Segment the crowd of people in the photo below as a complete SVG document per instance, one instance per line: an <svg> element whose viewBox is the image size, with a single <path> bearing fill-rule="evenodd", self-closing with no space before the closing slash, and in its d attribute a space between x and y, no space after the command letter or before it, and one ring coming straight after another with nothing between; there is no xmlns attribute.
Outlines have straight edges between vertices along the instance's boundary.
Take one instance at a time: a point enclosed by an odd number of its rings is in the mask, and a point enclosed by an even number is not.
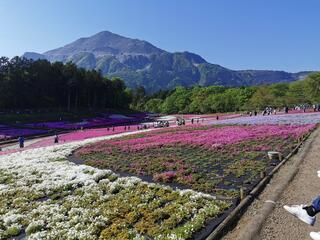
<svg viewBox="0 0 320 240"><path fill-rule="evenodd" d="M320 104L314 104L313 107L314 112L318 111L319 113L320 111Z"/></svg>
<svg viewBox="0 0 320 240"><path fill-rule="evenodd" d="M262 116L271 115L275 115L279 112L283 112L287 114L288 114L290 110L302 111L305 112L309 109L310 111L311 109L315 112L320 112L320 104L315 104L311 105L307 104L300 104L302 105L297 105L291 108L290 108L287 106L286 106L282 109L271 107L265 107L261 113ZM257 110L253 110L255 111L248 111L246 114L250 116L257 116L258 114Z"/></svg>
<svg viewBox="0 0 320 240"><path fill-rule="evenodd" d="M194 124L196 122L198 125L201 121L201 123L204 123L204 119L202 118L201 120L200 118L194 119L192 117L191 122L191 124ZM216 117L217 121L219 118L217 115Z"/></svg>
<svg viewBox="0 0 320 240"><path fill-rule="evenodd" d="M307 104L299 104L301 105L297 105L294 107L294 111L295 110L306 112L307 109L313 109L314 112L320 111L320 104L315 104L311 105Z"/></svg>

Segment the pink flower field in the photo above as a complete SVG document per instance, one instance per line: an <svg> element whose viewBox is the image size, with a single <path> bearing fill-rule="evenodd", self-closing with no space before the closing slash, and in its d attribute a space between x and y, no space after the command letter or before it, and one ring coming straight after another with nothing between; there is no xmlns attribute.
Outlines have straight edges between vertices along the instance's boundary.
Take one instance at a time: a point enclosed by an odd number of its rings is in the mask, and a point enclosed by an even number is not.
<svg viewBox="0 0 320 240"><path fill-rule="evenodd" d="M128 140L115 140L109 143L113 146L119 147L123 150L141 150L154 147L161 147L165 145L182 144L202 146L208 148L237 143L246 140L257 140L266 138L271 136L285 138L292 137L297 138L314 128L315 124L310 124L306 125L295 126L277 125L242 126L231 126L208 128L207 127L201 128L195 128L191 126L178 129L173 129L164 133L160 131L144 134L143 137L127 139Z"/></svg>
<svg viewBox="0 0 320 240"><path fill-rule="evenodd" d="M123 172L143 177L156 182L185 185L199 191L220 195L232 196L237 195L239 187L245 183L250 185L255 184L261 171L269 171L278 163L268 159L267 151L279 151L286 156L296 145L299 139L313 130L316 126L315 124L295 125L265 125L251 125L215 126L201 125L164 129L128 136L118 139L103 141L80 148L75 152L75 156L84 160L86 164L101 168L106 168L118 172Z"/></svg>
<svg viewBox="0 0 320 240"><path fill-rule="evenodd" d="M114 131L112 127L108 128L90 129L81 131L81 130L70 133L59 135L59 139L60 143L66 143L70 142L83 140L96 137L107 136L121 133L125 132L136 131L138 125L134 125L129 127L131 128L125 130L123 126L115 127L114 126ZM40 147L52 145L52 136L51 138L40 141L29 146L31 147Z"/></svg>
<svg viewBox="0 0 320 240"><path fill-rule="evenodd" d="M62 144L77 141L93 138L105 136L114 135L122 133L127 132L137 131L137 127L141 125L131 125L130 127L128 126L122 126L106 128L90 129L80 130L72 132L59 135L59 143L57 144ZM54 137L53 136L49 137L43 138L37 141L35 141L28 145L23 149L22 150L17 148L18 147L16 144L16 148L0 151L0 155L4 155L10 153L36 148L45 147L49 146L54 145Z"/></svg>

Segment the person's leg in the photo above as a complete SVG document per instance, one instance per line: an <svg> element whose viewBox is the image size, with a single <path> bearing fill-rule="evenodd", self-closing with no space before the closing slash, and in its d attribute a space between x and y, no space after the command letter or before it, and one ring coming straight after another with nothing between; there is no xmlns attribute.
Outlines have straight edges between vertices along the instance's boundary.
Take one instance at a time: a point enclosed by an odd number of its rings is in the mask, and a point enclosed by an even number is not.
<svg viewBox="0 0 320 240"><path fill-rule="evenodd" d="M315 214L319 212L320 212L320 196L316 197L312 202L312 207L314 208L315 212Z"/></svg>
<svg viewBox="0 0 320 240"><path fill-rule="evenodd" d="M317 197L313 200L312 205L307 208L310 210L308 210L310 213L315 215L316 214L319 212L320 212L320 196ZM314 240L320 240L320 232L310 232L310 237Z"/></svg>
<svg viewBox="0 0 320 240"><path fill-rule="evenodd" d="M314 225L316 219L315 215L319 212L320 208L320 196L319 196L315 198L310 206L306 205L297 205L289 206L285 205L284 208L288 212L302 221L310 225Z"/></svg>

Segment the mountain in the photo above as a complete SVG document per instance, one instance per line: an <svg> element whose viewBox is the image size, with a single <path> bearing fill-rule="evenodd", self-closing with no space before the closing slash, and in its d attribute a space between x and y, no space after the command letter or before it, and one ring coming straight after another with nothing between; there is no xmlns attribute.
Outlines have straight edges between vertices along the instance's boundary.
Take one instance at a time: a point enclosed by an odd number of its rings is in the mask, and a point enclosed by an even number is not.
<svg viewBox="0 0 320 240"><path fill-rule="evenodd" d="M279 82L291 82L303 78L311 72L306 72L290 73L282 71L248 70L235 71L216 64L209 63L200 56L189 52L181 52L171 53L164 50L160 49L145 41L127 38L107 31L103 31L90 37L85 38L81 38L63 47L48 51L41 54L32 52L26 52L23 56L30 59L46 59L52 62L60 61L65 63L71 61L81 68L101 70L102 74L111 77L119 77L125 80L127 86L134 88L138 86L144 86L148 92L153 92L163 89L171 89L179 85L188 87L195 85L207 86L212 85L235 86L243 86L267 84Z"/></svg>

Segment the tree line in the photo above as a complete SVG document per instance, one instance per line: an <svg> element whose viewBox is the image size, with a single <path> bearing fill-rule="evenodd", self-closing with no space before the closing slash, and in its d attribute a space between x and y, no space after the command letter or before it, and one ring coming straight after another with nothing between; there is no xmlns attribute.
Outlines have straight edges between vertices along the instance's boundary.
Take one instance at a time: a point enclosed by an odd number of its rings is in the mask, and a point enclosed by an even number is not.
<svg viewBox="0 0 320 240"><path fill-rule="evenodd" d="M111 80L102 76L100 72L93 70L89 71L81 68L78 68L72 63L63 64L59 62L51 63L46 60L40 60L34 61L23 58L17 57L10 59L6 57L0 57L0 109L17 109L40 108L62 108L66 109L89 108L128 108L131 101L131 96L123 81L117 78Z"/></svg>
<svg viewBox="0 0 320 240"><path fill-rule="evenodd" d="M263 86L230 88L221 86L213 86L205 87L195 86L190 88L178 87L172 90L162 90L149 96L143 87L130 90L120 78L111 79L102 76L101 72L94 70L86 70L82 68L78 68L71 62L64 64L60 62L51 63L46 60L40 60L34 61L18 57L10 58L0 57L0 109L28 109L51 108L75 109L82 108L97 108L132 109L142 111L171 114L176 113L201 113L232 112L245 110L262 109L268 106L276 108L301 104L320 104L320 73L313 73L305 79L290 83L279 83Z"/></svg>
<svg viewBox="0 0 320 240"><path fill-rule="evenodd" d="M131 107L136 110L169 114L176 113L206 113L227 112L244 111L261 110L267 107L279 108L303 104L307 104L311 105L320 103L320 73L313 73L303 80L296 81L291 83L277 83L269 85L261 86L245 87L231 88L219 86L215 86L203 87L197 86L190 88L178 87L170 91L160 91L152 95L147 95L142 87L135 90L133 100Z"/></svg>

